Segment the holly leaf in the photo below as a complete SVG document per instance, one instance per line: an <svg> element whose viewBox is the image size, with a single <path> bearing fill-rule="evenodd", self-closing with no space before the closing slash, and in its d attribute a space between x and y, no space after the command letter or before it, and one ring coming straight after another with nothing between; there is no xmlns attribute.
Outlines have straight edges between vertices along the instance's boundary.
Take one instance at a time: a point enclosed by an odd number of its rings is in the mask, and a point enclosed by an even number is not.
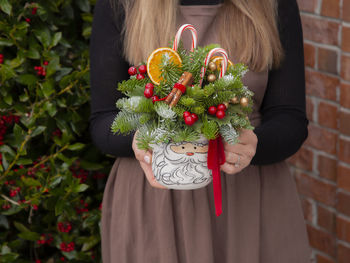
<svg viewBox="0 0 350 263"><path fill-rule="evenodd" d="M12 9L12 5L7 1L9 0L0 0L0 9L5 13L10 16Z"/></svg>

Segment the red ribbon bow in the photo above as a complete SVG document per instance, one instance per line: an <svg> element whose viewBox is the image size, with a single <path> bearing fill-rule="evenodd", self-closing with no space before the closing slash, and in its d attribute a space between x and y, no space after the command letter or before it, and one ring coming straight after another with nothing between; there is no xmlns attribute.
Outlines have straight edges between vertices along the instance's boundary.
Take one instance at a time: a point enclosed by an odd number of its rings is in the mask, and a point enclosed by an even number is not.
<svg viewBox="0 0 350 263"><path fill-rule="evenodd" d="M208 153L207 163L208 169L212 170L213 181L214 199L215 203L216 215L219 216L222 212L222 193L221 184L220 165L224 164L225 162L225 157L224 148L221 135L219 134L216 139L212 140L209 140L209 144Z"/></svg>

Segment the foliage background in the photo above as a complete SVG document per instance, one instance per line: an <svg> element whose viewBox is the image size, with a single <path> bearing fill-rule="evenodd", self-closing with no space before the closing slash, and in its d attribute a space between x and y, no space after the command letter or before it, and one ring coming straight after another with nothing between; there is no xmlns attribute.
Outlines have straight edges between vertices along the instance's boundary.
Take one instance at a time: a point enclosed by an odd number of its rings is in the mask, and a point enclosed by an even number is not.
<svg viewBox="0 0 350 263"><path fill-rule="evenodd" d="M99 225L101 213L101 202L107 173L113 160L100 155L90 142L88 129L89 105L89 41L95 0L41 0L34 2L19 0L0 0L0 235L0 262L100 262L100 244Z"/></svg>

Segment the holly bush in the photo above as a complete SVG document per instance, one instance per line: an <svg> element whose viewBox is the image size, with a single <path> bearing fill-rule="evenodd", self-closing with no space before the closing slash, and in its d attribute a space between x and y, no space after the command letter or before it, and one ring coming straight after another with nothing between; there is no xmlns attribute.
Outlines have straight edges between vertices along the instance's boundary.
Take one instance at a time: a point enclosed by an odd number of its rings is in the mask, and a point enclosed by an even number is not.
<svg viewBox="0 0 350 263"><path fill-rule="evenodd" d="M89 39L91 31L93 5L96 0L40 0L33 2L22 0L0 0L0 235L0 262L100 262L100 231L101 203L107 174L113 159L100 155L98 151L91 143L88 130L89 106Z"/></svg>

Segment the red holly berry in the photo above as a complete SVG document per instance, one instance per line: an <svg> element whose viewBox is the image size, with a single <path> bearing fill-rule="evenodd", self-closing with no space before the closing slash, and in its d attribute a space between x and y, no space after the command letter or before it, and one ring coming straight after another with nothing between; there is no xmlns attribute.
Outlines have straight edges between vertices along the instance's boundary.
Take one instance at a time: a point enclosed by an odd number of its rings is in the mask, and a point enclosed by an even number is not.
<svg viewBox="0 0 350 263"><path fill-rule="evenodd" d="M136 67L133 66L128 69L128 73L131 77L132 76L137 74L137 70Z"/></svg>
<svg viewBox="0 0 350 263"><path fill-rule="evenodd" d="M212 107L209 107L208 112L209 114L214 115L216 114L217 110L218 109L214 106L210 106Z"/></svg>
<svg viewBox="0 0 350 263"><path fill-rule="evenodd" d="M30 23L31 19L30 21L30 18L26 18L25 21L29 23Z"/></svg>
<svg viewBox="0 0 350 263"><path fill-rule="evenodd" d="M44 61L43 63L44 65L48 65L50 63L48 61Z"/></svg>
<svg viewBox="0 0 350 263"><path fill-rule="evenodd" d="M37 7L33 7L32 11L32 15L35 15L37 11Z"/></svg>
<svg viewBox="0 0 350 263"><path fill-rule="evenodd" d="M186 110L183 114L183 118L185 119L187 117L191 115L191 113L187 111Z"/></svg>
<svg viewBox="0 0 350 263"><path fill-rule="evenodd" d="M140 65L138 68L140 74L145 74L147 72L147 68L146 65Z"/></svg>
<svg viewBox="0 0 350 263"><path fill-rule="evenodd" d="M195 123L198 119L198 116L194 113L192 113L191 116L194 120Z"/></svg>
<svg viewBox="0 0 350 263"><path fill-rule="evenodd" d="M144 96L147 98L151 98L153 95L153 89L149 88L145 88L144 92Z"/></svg>
<svg viewBox="0 0 350 263"><path fill-rule="evenodd" d="M152 102L154 103L159 100L159 97L155 95L155 96L152 97Z"/></svg>
<svg viewBox="0 0 350 263"><path fill-rule="evenodd" d="M216 113L216 117L219 119L223 119L225 116L225 111L221 110L218 110Z"/></svg>
<svg viewBox="0 0 350 263"><path fill-rule="evenodd" d="M154 85L151 83L147 83L145 86L145 88L148 88L153 90L154 89Z"/></svg>
<svg viewBox="0 0 350 263"><path fill-rule="evenodd" d="M188 116L184 118L185 123L190 126L194 124L195 122L194 118L192 116Z"/></svg>
<svg viewBox="0 0 350 263"><path fill-rule="evenodd" d="M146 77L142 74L137 74L136 78L139 80L141 80L145 78Z"/></svg>
<svg viewBox="0 0 350 263"><path fill-rule="evenodd" d="M226 111L226 106L224 104L220 104L217 106L217 110Z"/></svg>

